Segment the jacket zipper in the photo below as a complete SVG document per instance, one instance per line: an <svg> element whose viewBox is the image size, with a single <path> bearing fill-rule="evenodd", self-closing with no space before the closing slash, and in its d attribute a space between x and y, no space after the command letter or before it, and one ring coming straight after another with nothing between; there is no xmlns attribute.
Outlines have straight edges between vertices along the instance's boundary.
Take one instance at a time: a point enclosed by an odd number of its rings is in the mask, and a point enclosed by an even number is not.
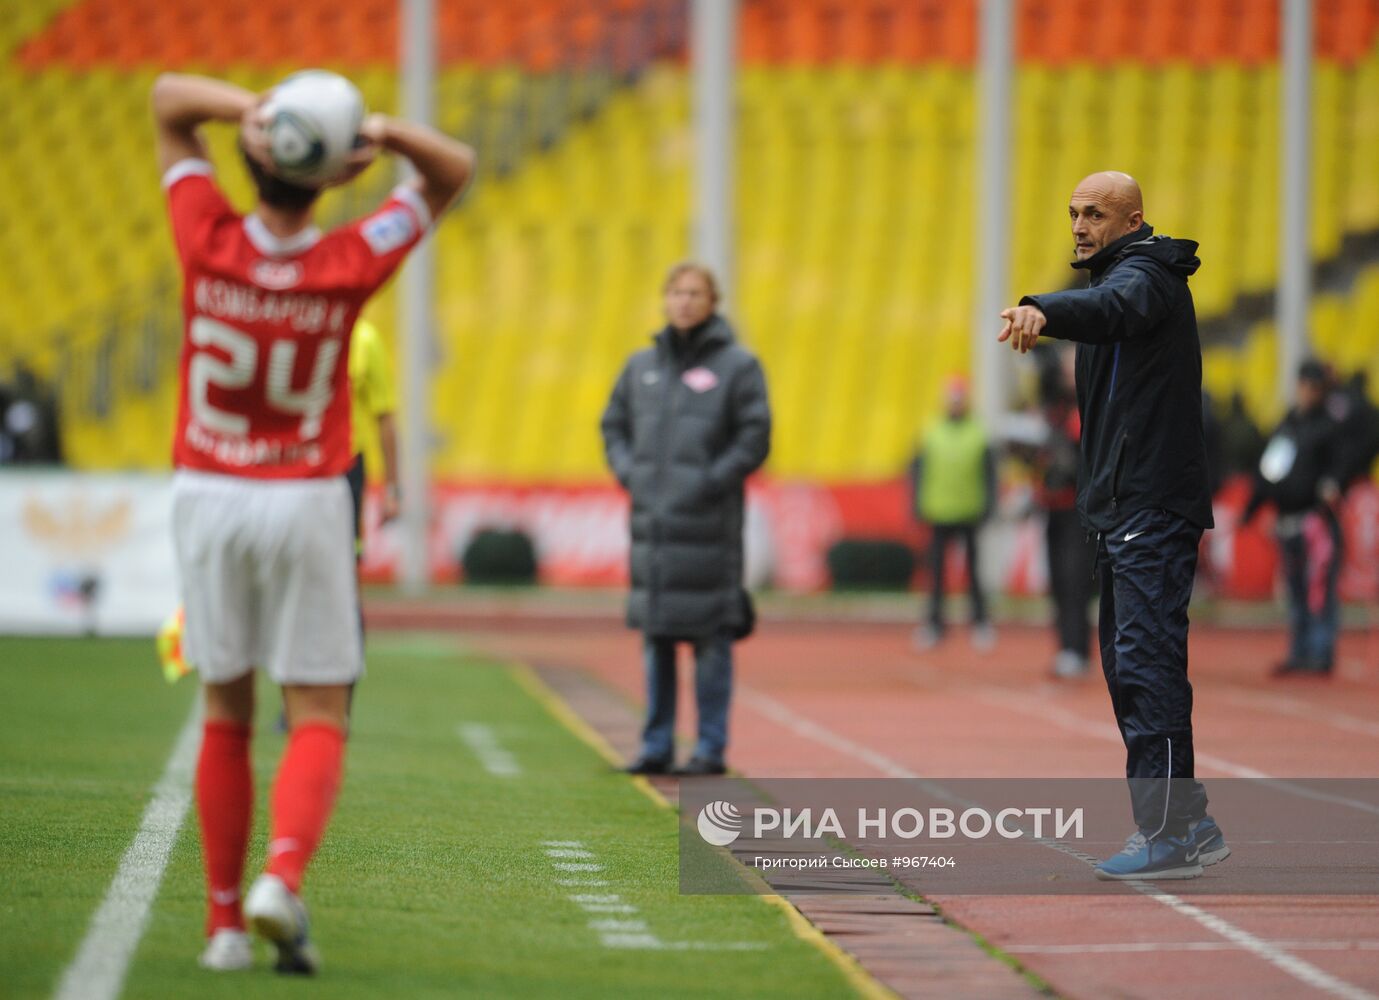
<svg viewBox="0 0 1379 1000"><path fill-rule="evenodd" d="M655 497L659 500L663 495L664 472L669 448L669 439L679 406L678 384L691 359L677 358L673 348L668 345L669 363L666 375L674 374L674 378L665 378L660 426L658 430L658 451L655 478ZM660 518L654 515L651 519L651 540L652 558L649 569L648 619L655 622L658 609L659 579L659 567L655 555L661 541Z"/></svg>
<svg viewBox="0 0 1379 1000"><path fill-rule="evenodd" d="M1118 512L1119 490L1125 449L1128 441L1128 433L1123 432L1117 447L1115 460L1113 466L1113 474L1111 488L1111 503L1113 513Z"/></svg>
<svg viewBox="0 0 1379 1000"><path fill-rule="evenodd" d="M1110 386L1107 399L1108 404L1113 400L1116 383L1121 348L1121 344L1117 343L1114 348L1113 355L1113 366L1110 379Z"/></svg>
<svg viewBox="0 0 1379 1000"><path fill-rule="evenodd" d="M670 365L663 369L661 365L658 351L657 368L662 370L663 392L661 408L661 419L659 423L652 509L650 520L650 562L648 568L648 601L647 612L648 624L656 622L659 602L659 566L656 556L660 546L660 519L656 506L664 492L663 488L665 464L671 430L675 386L673 380L668 377L675 365L672 349L667 345L666 350L671 352Z"/></svg>

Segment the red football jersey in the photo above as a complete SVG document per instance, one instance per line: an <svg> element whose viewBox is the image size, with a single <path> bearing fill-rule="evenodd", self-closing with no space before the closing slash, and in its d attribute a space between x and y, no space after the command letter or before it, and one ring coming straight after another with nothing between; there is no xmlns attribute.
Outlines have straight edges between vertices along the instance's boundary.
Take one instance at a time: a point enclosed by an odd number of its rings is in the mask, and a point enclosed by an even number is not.
<svg viewBox="0 0 1379 1000"><path fill-rule="evenodd" d="M274 236L255 215L238 215L213 180L211 163L189 158L174 165L164 177L176 247L184 275L183 306L186 324L180 365L181 385L173 458L174 466L256 478L309 478L342 474L351 463L348 376L349 339L360 310L423 236L431 221L425 202L413 188L400 187L372 214L324 235L313 227L285 239Z"/></svg>

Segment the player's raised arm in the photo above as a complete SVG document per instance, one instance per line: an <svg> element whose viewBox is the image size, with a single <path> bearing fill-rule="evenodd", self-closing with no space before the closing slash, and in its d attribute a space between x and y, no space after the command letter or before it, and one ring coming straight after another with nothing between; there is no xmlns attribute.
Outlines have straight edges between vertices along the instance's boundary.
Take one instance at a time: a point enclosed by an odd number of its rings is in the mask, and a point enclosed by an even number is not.
<svg viewBox="0 0 1379 1000"><path fill-rule="evenodd" d="M206 157L205 146L197 132L199 125L211 121L238 123L249 109L257 104L259 96L244 88L220 80L192 75L164 73L157 78L152 89L151 100L156 129L158 162L160 173L186 157Z"/></svg>
<svg viewBox="0 0 1379 1000"><path fill-rule="evenodd" d="M471 179L474 170L475 154L471 147L433 128L382 114L369 115L360 131L363 137L380 147L409 160L419 175L410 182L425 201L433 219L438 217L455 200Z"/></svg>

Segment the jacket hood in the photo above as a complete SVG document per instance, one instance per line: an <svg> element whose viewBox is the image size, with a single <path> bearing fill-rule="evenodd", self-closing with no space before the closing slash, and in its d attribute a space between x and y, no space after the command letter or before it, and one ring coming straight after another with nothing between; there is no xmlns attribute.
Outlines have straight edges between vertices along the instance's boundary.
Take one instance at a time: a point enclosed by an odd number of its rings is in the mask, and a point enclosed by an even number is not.
<svg viewBox="0 0 1379 1000"><path fill-rule="evenodd" d="M730 344L735 340L735 332L726 319L715 313L697 327L693 328L687 335L695 344L698 353L710 346L718 346ZM666 349L671 350L671 338L677 336L676 331L668 325L652 336L657 345Z"/></svg>
<svg viewBox="0 0 1379 1000"><path fill-rule="evenodd" d="M1196 255L1198 243L1192 240L1176 239L1163 235L1155 235L1152 225L1144 224L1137 230L1122 237L1103 248L1090 258L1073 262L1072 268L1090 270L1094 276L1098 276L1114 264L1132 256L1143 256L1152 258L1185 280L1198 270L1201 262Z"/></svg>

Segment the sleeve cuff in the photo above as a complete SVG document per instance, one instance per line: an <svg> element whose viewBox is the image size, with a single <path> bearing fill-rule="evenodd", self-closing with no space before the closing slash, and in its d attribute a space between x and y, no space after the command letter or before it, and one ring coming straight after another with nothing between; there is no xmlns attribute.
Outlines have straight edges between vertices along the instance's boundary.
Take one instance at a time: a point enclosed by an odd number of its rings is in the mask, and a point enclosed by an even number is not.
<svg viewBox="0 0 1379 1000"><path fill-rule="evenodd" d="M214 172L213 165L205 159L190 157L181 160L169 167L162 177L162 186L165 190L169 190L179 181L190 176L213 176Z"/></svg>
<svg viewBox="0 0 1379 1000"><path fill-rule="evenodd" d="M433 222L430 210L425 200L415 188L407 184L397 186L392 192L392 196L405 204L414 212L423 230L428 230Z"/></svg>

